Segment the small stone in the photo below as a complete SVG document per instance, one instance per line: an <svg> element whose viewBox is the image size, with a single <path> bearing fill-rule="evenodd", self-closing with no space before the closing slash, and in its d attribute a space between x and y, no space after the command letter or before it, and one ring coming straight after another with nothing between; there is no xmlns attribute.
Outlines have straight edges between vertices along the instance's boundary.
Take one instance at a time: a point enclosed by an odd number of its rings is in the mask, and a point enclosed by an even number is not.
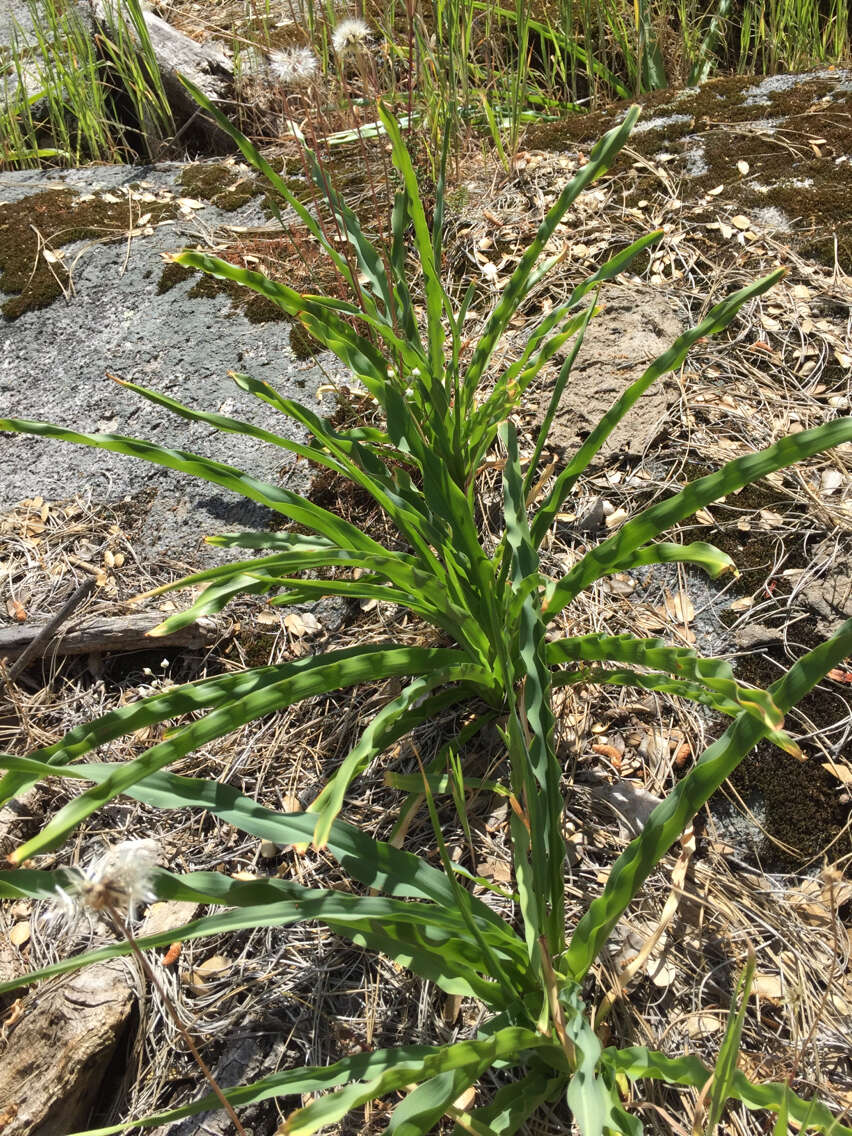
<svg viewBox="0 0 852 1136"><path fill-rule="evenodd" d="M260 847L260 854L263 858L270 859L276 858L278 855L280 850L277 844L269 840L262 840Z"/></svg>

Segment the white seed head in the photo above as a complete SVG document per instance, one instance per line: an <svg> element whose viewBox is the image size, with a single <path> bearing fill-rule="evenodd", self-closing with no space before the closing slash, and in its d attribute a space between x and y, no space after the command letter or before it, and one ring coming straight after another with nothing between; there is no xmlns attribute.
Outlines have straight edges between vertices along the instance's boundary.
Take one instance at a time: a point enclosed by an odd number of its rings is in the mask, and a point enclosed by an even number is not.
<svg viewBox="0 0 852 1136"><path fill-rule="evenodd" d="M319 70L319 59L309 47L295 47L270 53L270 68L273 74L282 84L295 87L306 85L312 80Z"/></svg>
<svg viewBox="0 0 852 1136"><path fill-rule="evenodd" d="M332 34L332 46L338 57L344 58L364 51L369 47L370 28L364 20L357 18L341 20L336 26Z"/></svg>
<svg viewBox="0 0 852 1136"><path fill-rule="evenodd" d="M71 919L83 909L94 913L116 910L126 914L129 920L134 921L138 904L152 902L156 897L152 883L152 875L158 859L158 844L150 839L122 841L83 868L75 868L70 872L71 880L67 889L57 888L56 902L61 912Z"/></svg>

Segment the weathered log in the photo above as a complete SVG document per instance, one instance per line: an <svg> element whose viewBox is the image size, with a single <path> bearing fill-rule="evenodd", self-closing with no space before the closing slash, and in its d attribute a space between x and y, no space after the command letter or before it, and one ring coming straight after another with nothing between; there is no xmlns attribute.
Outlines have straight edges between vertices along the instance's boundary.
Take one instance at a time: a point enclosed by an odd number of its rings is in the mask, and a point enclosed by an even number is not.
<svg viewBox="0 0 852 1136"><path fill-rule="evenodd" d="M83 626L60 629L57 636L43 643L40 654L49 656L53 654L76 655L110 651L119 652L166 649L176 646L200 647L212 644L222 633L223 627L211 618L203 617L193 624L164 637L151 638L146 636L162 619L155 614L134 613L115 617L95 617ZM26 623L0 628L0 657L11 661L24 653L38 636L44 625Z"/></svg>
<svg viewBox="0 0 852 1136"><path fill-rule="evenodd" d="M85 1127L90 1109L100 1095L105 1072L127 1024L134 999L128 962L112 960L94 965L35 989L24 1001L22 1017L11 1030L0 1064L0 1112L3 1136L62 1136Z"/></svg>

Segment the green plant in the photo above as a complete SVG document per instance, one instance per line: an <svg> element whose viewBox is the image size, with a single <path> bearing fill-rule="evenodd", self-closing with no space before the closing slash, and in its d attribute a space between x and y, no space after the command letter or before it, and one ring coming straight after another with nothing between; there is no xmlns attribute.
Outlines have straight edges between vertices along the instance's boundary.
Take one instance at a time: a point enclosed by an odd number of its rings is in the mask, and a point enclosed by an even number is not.
<svg viewBox="0 0 852 1136"><path fill-rule="evenodd" d="M238 593L274 594L273 603L301 603L330 593L399 604L436 628L438 646L365 645L180 686L109 713L27 758L3 755L0 803L47 776L94 782L10 857L17 864L60 844L77 825L120 793L160 808L201 807L254 836L282 844L313 842L327 849L354 879L383 896L307 888L282 879L241 883L215 873L157 874L155 893L231 908L167 933L168 942L236 929L316 919L355 942L398 960L446 991L480 999L490 1016L474 1041L361 1054L328 1068L291 1071L227 1093L234 1106L271 1095L335 1090L292 1114L284 1130L294 1136L334 1123L351 1109L404 1087L387 1131L426 1134L444 1113L456 1117L458 1132L513 1133L540 1103L565 1098L583 1134L642 1130L620 1100L625 1082L651 1077L702 1088L711 1074L695 1057L669 1058L640 1047L604 1049L590 1023L582 986L606 939L647 878L704 803L762 737L794 753L797 744L783 729L784 714L852 649L852 620L765 691L738 684L728 663L656 641L588 634L547 641L547 625L586 588L607 573L672 561L692 562L714 576L733 568L728 556L708 544L655 541L666 529L725 494L799 460L852 439L852 418L833 421L736 460L633 517L554 582L543 575L538 552L571 489L617 424L656 379L679 364L697 338L724 329L744 303L776 282L779 271L725 299L658 358L609 410L569 465L540 487L538 462L594 306L575 314L578 304L659 236L650 234L610 259L535 327L519 360L495 375L489 368L500 337L552 260L540 261L558 224L580 192L613 161L637 119L637 108L603 138L548 213L468 356L461 333L473 288L456 305L440 280L443 187L440 178L433 224L429 227L409 156L394 118L380 110L399 176L389 247L376 250L309 150L305 157L330 214L321 224L244 138L193 88L193 93L308 226L351 288L353 301L307 295L199 252L183 252L177 262L245 285L268 297L348 365L382 409L385 426L335 430L313 412L244 374L236 384L307 428L312 440L305 445L226 416L198 411L132 383L130 389L185 417L268 442L322 465L371 496L396 528L403 548L390 548L304 497L208 459L121 436L79 433L40 422L0 419L0 427L121 452L200 476L269 506L303 530L215 537L212 543L270 553L196 574L170 586L207 585L193 606L161 624L163 633L223 607ZM580 682L634 685L697 701L732 717L730 726L670 793L620 859L569 939L565 929L562 771L553 748L552 688ZM217 782L175 776L165 768L206 742L306 697L394 675L412 680L374 718L306 814L281 815ZM522 934L467 890L443 843L433 793L458 790L458 758L443 779L445 757L487 722L497 722L509 754L503 789L510 797L516 896ZM443 872L338 820L348 787L376 756L417 725L464 700L480 710L432 763L402 809L401 824L421 794L430 810ZM573 337L528 467L522 471L511 415L536 375ZM782 1110L800 1124L851 1136L823 1106L801 1100L783 1086L755 1085L728 1069L723 1092L757 1108ZM476 472L498 439L504 451L502 535L493 548L484 545L476 525ZM189 715L194 716L133 760L119 765L78 761L111 739ZM487 1106L458 1115L453 1102L492 1065L520 1072ZM0 875L0 896L50 896L66 875L20 868ZM128 951L121 942L2 985L0 991ZM425 313L421 329L409 283L408 243L416 250ZM169 1114L171 1118L215 1105L208 1098ZM160 946L166 936L149 936L139 946ZM331 569L335 577L313 578L304 573Z"/></svg>
<svg viewBox="0 0 852 1136"><path fill-rule="evenodd" d="M88 160L117 162L133 157L141 142L147 156L156 157L161 143L174 126L139 0L106 0L104 27L94 35L76 7L53 0L27 0L32 26L31 36L18 31L12 47L0 112L0 160L11 166L39 166L46 157L71 165ZM126 97L138 128L134 134L123 124L115 100L120 92Z"/></svg>

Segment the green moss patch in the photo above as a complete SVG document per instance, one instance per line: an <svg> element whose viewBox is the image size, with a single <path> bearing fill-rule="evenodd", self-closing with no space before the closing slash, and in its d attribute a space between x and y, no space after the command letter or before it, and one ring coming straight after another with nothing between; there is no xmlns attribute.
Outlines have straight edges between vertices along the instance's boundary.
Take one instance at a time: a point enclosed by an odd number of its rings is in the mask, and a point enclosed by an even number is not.
<svg viewBox="0 0 852 1136"><path fill-rule="evenodd" d="M836 250L841 266L850 271L852 258L852 93L830 77L815 75L776 90L752 76L726 77L680 93L658 92L636 99L644 107L639 132L632 135L628 148L653 162L664 151L675 158L665 166L672 173L683 173L682 195L689 203L698 204L710 190L723 186L721 193L707 200L708 222L725 212L752 215L768 207L780 212L789 225L789 239L799 252L832 267ZM556 151L573 148L586 151L627 109L629 101L620 101L603 110L532 127L524 138L527 147ZM632 169L632 183L626 187L626 204L633 206L643 197L651 197L659 188L653 173ZM733 252L723 236L706 230L723 261ZM629 170L635 158L622 152L613 167L616 174ZM737 160L748 162L747 175L737 170ZM653 129L641 130L642 122L655 122Z"/></svg>
<svg viewBox="0 0 852 1136"><path fill-rule="evenodd" d="M209 202L224 211L235 211L264 192L264 187L259 183L260 179L254 175L223 163L198 162L186 167L182 172L179 180L181 185L191 196Z"/></svg>
<svg viewBox="0 0 852 1136"><path fill-rule="evenodd" d="M128 199L113 201L78 194L69 189L43 191L16 202L0 204L0 291L8 295L0 310L7 319L14 320L27 311L45 308L62 295L69 284L69 272L60 258L49 260L44 257L41 240L47 242L48 249L54 253L76 241L119 237L127 232L128 220ZM175 216L179 210L176 202L157 202L138 207L150 214L150 225Z"/></svg>

